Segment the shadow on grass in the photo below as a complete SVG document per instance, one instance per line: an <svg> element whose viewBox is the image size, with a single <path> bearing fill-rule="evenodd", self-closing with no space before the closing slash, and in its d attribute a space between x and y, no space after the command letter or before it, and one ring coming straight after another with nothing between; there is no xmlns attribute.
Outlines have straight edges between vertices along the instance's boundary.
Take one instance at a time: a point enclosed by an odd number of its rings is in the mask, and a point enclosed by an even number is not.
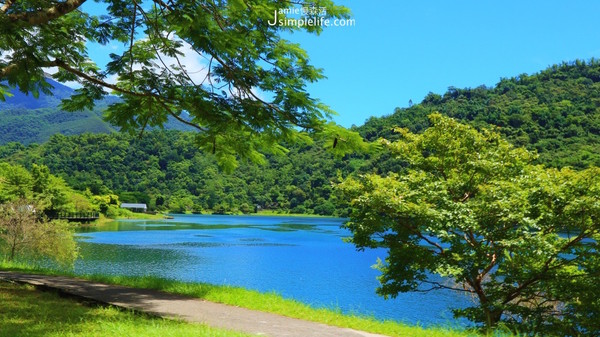
<svg viewBox="0 0 600 337"><path fill-rule="evenodd" d="M216 329L203 325L185 323L177 320L164 319L140 312L105 305L92 301L73 300L71 295L63 296L60 292L52 291L40 291L33 286L0 281L0 336L20 337L37 336L81 336L90 337L97 336L108 337L138 336L161 337L167 335L185 337L200 336L239 337L246 335L240 333Z"/></svg>
<svg viewBox="0 0 600 337"><path fill-rule="evenodd" d="M0 302L2 303L0 319L0 336L45 336L67 331L75 333L83 333L85 322L98 319L98 308L69 300L61 299L55 292L40 292L33 287L4 282L0 282Z"/></svg>

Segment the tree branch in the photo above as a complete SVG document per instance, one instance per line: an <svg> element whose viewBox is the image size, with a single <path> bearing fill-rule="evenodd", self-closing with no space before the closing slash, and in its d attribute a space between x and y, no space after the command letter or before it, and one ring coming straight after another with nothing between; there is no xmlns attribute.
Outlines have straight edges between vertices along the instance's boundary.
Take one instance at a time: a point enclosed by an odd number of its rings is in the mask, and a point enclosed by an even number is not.
<svg viewBox="0 0 600 337"><path fill-rule="evenodd" d="M260 98L252 92L251 88L244 85L238 86L234 84L234 86L239 92L241 88L248 93L247 94L251 96L256 100L274 111L279 114L287 117L293 124L298 125L298 122L296 118L288 112L284 111L274 104L265 101ZM227 71L228 75L230 75L231 79L227 79L230 83L234 81L235 77L236 70L230 64L229 60L224 60L207 48L207 53L213 58L217 60ZM211 13L213 17L222 31L225 32L225 29L221 23L220 18L215 11L213 11L205 6L201 5L203 8Z"/></svg>
<svg viewBox="0 0 600 337"><path fill-rule="evenodd" d="M10 73L17 70L18 68L18 64L12 63L1 69L0 70L0 79L7 77Z"/></svg>
<svg viewBox="0 0 600 337"><path fill-rule="evenodd" d="M418 292L428 292L432 290L441 289L446 289L450 290L463 292L470 293L470 294L474 293L474 290L469 289L465 288L461 288L453 287L442 284L438 282L424 280L420 283L432 284L432 288L424 290L415 290Z"/></svg>
<svg viewBox="0 0 600 337"><path fill-rule="evenodd" d="M172 11L173 9L173 7L161 0L155 0L153 1L161 6L161 8L167 8L167 9Z"/></svg>
<svg viewBox="0 0 600 337"><path fill-rule="evenodd" d="M429 239L424 235L422 233L415 230L414 232L418 235L417 236L431 245L436 247L439 251L440 255L444 255L445 253L445 251L441 245Z"/></svg>
<svg viewBox="0 0 600 337"><path fill-rule="evenodd" d="M205 132L207 131L206 129L197 124L196 124L189 122L182 118L171 109L164 101L160 99L156 99L157 103L163 107L167 112L170 115L176 119L180 122L189 126L193 127L198 130Z"/></svg>
<svg viewBox="0 0 600 337"><path fill-rule="evenodd" d="M69 65L65 62L61 60L56 60L47 65L43 65L49 67L53 66L57 66L75 75L95 84L114 90L114 91L138 97L150 97L161 98L161 97L152 93L148 92L137 92L126 90L115 85L111 84L92 76L87 74L84 72L74 68Z"/></svg>
<svg viewBox="0 0 600 337"><path fill-rule="evenodd" d="M143 16L147 26L151 26L154 30L155 35L162 43L164 47L168 48L167 38L163 35L161 30L159 29L157 20L153 21L149 18L147 14L140 5L137 4L136 0L133 0L134 4ZM160 52L155 44L151 44L158 59L161 63L166 71L173 75L174 77L178 77L178 73L176 75L164 61L160 53ZM184 68L176 52L173 57L174 57L178 64L181 69L181 73L196 87L196 84L188 73ZM132 27L131 38L130 51L130 56L132 59L131 68L130 72L132 72L133 64L132 50L133 42L133 37L134 33ZM177 81L182 85L186 84L181 80ZM135 12L134 14L134 22L135 20Z"/></svg>
<svg viewBox="0 0 600 337"><path fill-rule="evenodd" d="M135 33L136 24L137 6L138 8L137 2L134 1L134 6L132 24L130 35L129 56L130 54L130 76L132 76L133 70L133 66L134 62L133 57L133 48Z"/></svg>
<svg viewBox="0 0 600 337"><path fill-rule="evenodd" d="M158 101L158 102L169 114L180 122L187 125L195 128L201 131L207 131L207 130L199 125L189 122L182 118L177 114L170 109L165 103L159 100Z"/></svg>
<svg viewBox="0 0 600 337"><path fill-rule="evenodd" d="M481 281L484 279L485 275L487 275L496 264L497 260L497 254L495 253L493 253L491 257L491 260L487 267L481 272L478 274L477 278L480 282Z"/></svg>
<svg viewBox="0 0 600 337"><path fill-rule="evenodd" d="M65 0L67 1L58 4L52 7L33 12L27 12L15 14L11 14L7 15L8 19L13 22L18 21L22 21L27 23L32 26L37 26L42 25L54 19L58 18L67 14L71 12L81 6L86 0Z"/></svg>
<svg viewBox="0 0 600 337"><path fill-rule="evenodd" d="M576 238L570 241L566 244L555 254L550 257L544 264L544 266L541 271L537 273L529 279L524 282L516 288L504 298L503 304L506 304L520 295L523 289L541 280L549 270L554 268L558 266L555 266L551 267L551 263L561 254L564 254L566 250L586 237L587 232L584 229ZM563 265L559 263L558 265Z"/></svg>
<svg viewBox="0 0 600 337"><path fill-rule="evenodd" d="M164 101L165 99L159 95L154 94L149 92L136 92L123 89L117 86L98 79L70 66L63 61L59 60L55 60L46 66L57 66L63 69L89 81L93 83L113 90L121 93L138 97L151 97L155 99L157 103L163 107L167 112L170 115L182 123L195 128L201 131L206 131L206 129L196 124L189 122L182 118L174 112L170 108Z"/></svg>
<svg viewBox="0 0 600 337"><path fill-rule="evenodd" d="M95 84L103 87L108 88L121 93L128 94L133 96L142 97L149 97L162 98L158 96L151 93L144 93L131 91L123 89L113 84L108 83L97 78L87 74L84 72L72 67L64 61L56 59L58 60L44 62L40 62L39 67L58 67L77 76ZM19 64L14 63L0 69L0 79L7 77L11 73L18 70Z"/></svg>
<svg viewBox="0 0 600 337"><path fill-rule="evenodd" d="M412 226L401 221L400 225L404 227L410 231L418 237L426 242L432 246L436 247L439 251L440 256L441 255L445 255L445 251L443 247L439 244L433 241L428 238L420 231Z"/></svg>

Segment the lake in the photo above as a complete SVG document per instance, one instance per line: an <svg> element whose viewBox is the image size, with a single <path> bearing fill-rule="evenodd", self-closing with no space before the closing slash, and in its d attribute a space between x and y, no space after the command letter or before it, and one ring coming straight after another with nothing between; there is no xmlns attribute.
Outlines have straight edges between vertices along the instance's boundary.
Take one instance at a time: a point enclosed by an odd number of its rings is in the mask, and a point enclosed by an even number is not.
<svg viewBox="0 0 600 337"><path fill-rule="evenodd" d="M392 300L385 300L375 294L379 272L371 267L377 260L386 258L386 249L375 249L357 251L353 245L342 241L351 234L340 227L344 220L334 218L268 216L175 215L173 220L122 220L100 227L89 228L77 234L82 256L75 264L75 273L98 273L135 276L150 275L180 280L239 286L264 292L274 291L285 297L295 299L316 307L339 308L342 312L373 316L379 319L392 319L412 324L431 325L456 325L449 308L469 305L470 299L464 295L448 291L438 291L427 293L405 293Z"/></svg>

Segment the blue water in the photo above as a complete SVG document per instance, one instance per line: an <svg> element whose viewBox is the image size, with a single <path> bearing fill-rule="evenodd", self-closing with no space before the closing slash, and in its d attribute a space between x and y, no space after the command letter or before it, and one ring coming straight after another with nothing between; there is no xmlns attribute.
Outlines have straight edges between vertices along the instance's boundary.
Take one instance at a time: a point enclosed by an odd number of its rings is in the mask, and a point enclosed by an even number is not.
<svg viewBox="0 0 600 337"><path fill-rule="evenodd" d="M151 275L189 281L239 286L264 292L274 291L286 297L296 299L316 307L338 308L344 312L373 316L380 319L391 319L420 325L457 324L452 318L450 308L466 306L471 300L464 295L448 291L400 294L396 299L385 300L375 294L379 272L371 266L387 256L384 249L357 251L353 245L342 241L350 233L340 227L344 219L328 218L187 215L177 215L171 220L149 221L120 221L106 228L96 228L78 235L83 257L76 262L75 271L81 273L101 273L129 275Z"/></svg>

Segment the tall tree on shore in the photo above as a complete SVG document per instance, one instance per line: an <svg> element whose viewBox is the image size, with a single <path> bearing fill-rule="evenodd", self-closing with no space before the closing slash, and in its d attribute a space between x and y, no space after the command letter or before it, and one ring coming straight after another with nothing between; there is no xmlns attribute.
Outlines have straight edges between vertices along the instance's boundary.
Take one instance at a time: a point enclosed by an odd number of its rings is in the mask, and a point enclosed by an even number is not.
<svg viewBox="0 0 600 337"><path fill-rule="evenodd" d="M534 156L523 149L515 148L495 133L485 130L481 132L439 114L431 114L430 119L431 126L421 134L414 134L405 129L400 130L400 139L395 142L383 142L392 155L402 162L403 172L390 172L385 176L370 174L348 179L337 187L352 200L352 213L346 226L353 232L351 240L358 248L385 247L390 254L378 266L381 271L379 295L395 297L399 292L449 289L470 294L478 301L478 305L454 311L456 315L465 317L491 330L502 322L516 331L547 335L574 336L594 336L600 333L597 319L600 314L600 289L597 281L600 274L600 260L598 254L600 242L600 169L594 167L579 172L571 169L550 169L530 164ZM450 282L441 282L431 274L447 278Z"/></svg>
<svg viewBox="0 0 600 337"><path fill-rule="evenodd" d="M302 30L318 34L325 28L317 25L287 26L269 24L276 12L279 18L285 18L284 9L294 6L311 6L319 8L318 14L314 11L304 11L304 16L319 15L338 18L348 17L349 9L335 5L332 0L316 0L309 3L265 0L199 0L100 0L95 2L104 5L102 13L85 12L84 0L47 1L43 0L0 0L0 81L35 96L42 92L49 93L49 85L44 79L49 68L59 69L51 76L58 81L78 81L82 86L72 98L63 102L63 109L74 110L93 107L94 102L110 92L121 97L121 101L110 106L107 119L127 131L142 131L149 126L161 126L170 116L199 130L198 141L201 147L215 154L226 167L235 166L235 157L240 154L256 161L264 161L261 153L284 151L278 144L282 140L294 140L298 135L297 129L318 130L328 127L324 121L331 111L305 91L306 84L323 78L322 70L311 65L305 51L298 45L282 38L281 34ZM101 70L87 53L90 42L103 45L122 44L124 51L120 54L110 54L112 61ZM199 58L198 68L192 69L183 59L192 55ZM0 100L8 93L8 87L4 83L0 87Z"/></svg>

